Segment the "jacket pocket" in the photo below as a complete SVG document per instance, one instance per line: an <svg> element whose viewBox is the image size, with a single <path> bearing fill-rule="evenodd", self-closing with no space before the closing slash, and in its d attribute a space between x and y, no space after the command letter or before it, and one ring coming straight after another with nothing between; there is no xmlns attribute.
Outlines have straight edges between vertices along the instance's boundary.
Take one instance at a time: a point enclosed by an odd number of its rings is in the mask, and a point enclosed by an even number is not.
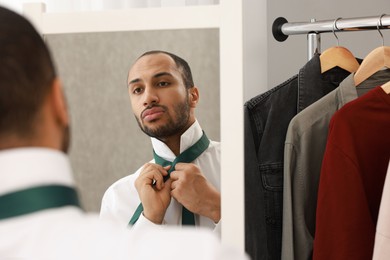
<svg viewBox="0 0 390 260"><path fill-rule="evenodd" d="M259 169L262 181L263 186L266 190L273 191L283 191L283 163L273 163L269 164L265 164L259 165Z"/></svg>

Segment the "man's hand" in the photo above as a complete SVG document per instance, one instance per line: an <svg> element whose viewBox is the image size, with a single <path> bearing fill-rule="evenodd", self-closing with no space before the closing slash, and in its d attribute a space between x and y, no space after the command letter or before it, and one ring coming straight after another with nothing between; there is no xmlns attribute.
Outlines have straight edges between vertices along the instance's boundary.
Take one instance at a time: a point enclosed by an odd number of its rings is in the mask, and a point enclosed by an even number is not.
<svg viewBox="0 0 390 260"><path fill-rule="evenodd" d="M175 167L175 171L171 172L170 177L172 182L171 185L171 195L180 203L189 210L194 213L205 216L211 219L216 223L220 220L221 203L220 194L207 180L196 165L191 163L177 163Z"/></svg>
<svg viewBox="0 0 390 260"><path fill-rule="evenodd" d="M169 170L170 166L164 167L156 164L150 163L146 163L143 167L139 176L135 181L135 185L144 209L143 214L147 219L157 224L161 224L164 218L166 210L170 203L171 197L170 193L171 189L171 180L168 179L164 184L163 177L168 174L167 170Z"/></svg>

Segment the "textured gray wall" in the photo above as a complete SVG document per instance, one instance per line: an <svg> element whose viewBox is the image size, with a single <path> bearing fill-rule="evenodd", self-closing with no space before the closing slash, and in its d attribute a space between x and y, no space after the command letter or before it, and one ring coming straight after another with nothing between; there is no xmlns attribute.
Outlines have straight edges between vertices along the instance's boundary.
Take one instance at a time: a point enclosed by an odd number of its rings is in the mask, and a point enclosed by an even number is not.
<svg viewBox="0 0 390 260"><path fill-rule="evenodd" d="M108 186L120 178L132 173L152 158L152 150L149 138L140 131L132 113L128 96L126 83L128 70L136 58L145 51L156 49L164 50L175 53L188 61L193 73L195 84L199 87L200 97L200 102L196 112L197 117L209 137L214 140L220 141L220 129L219 68L219 31L215 29L194 29L192 30L177 30L153 31L97 33L51 35L46 37L56 63L59 76L62 78L71 116L71 129L72 139L70 151L70 157L83 206L88 211L99 211L101 199Z"/></svg>
<svg viewBox="0 0 390 260"><path fill-rule="evenodd" d="M297 73L300 68L307 62L307 39L306 35L292 35L284 42L277 42L272 35L272 26L273 22L276 18L281 16L286 18L290 22L310 22L311 17L317 20L332 20L339 17L346 18L350 18L370 16L379 16L383 13L390 14L390 4L389 0L375 0L367 1L345 0L341 1L337 0L300 0L296 1L284 0L267 0L268 40L268 89L269 89L286 80ZM356 57L363 58L371 51L382 44L379 33L375 30L371 31L349 32L338 33L339 42L341 46L348 48ZM322 51L338 44L332 33L323 33L321 36L321 46ZM385 45L390 45L390 30L383 30ZM264 91L262 89L259 93Z"/></svg>

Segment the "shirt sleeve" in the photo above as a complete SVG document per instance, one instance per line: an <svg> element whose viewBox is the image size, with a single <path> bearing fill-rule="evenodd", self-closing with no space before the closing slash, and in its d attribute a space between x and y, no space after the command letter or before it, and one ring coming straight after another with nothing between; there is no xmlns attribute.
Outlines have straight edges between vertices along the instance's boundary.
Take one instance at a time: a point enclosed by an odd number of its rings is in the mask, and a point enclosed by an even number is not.
<svg viewBox="0 0 390 260"><path fill-rule="evenodd" d="M110 186L103 195L100 212L100 219L108 220L116 222L123 226L127 226L131 218L134 213L140 202L137 191L134 186L134 181L138 175L138 172L137 172L119 180Z"/></svg>
<svg viewBox="0 0 390 260"><path fill-rule="evenodd" d="M111 191L110 187L104 194L102 199L100 213L100 219L104 220L108 220L117 222L119 221L118 216L119 215L115 214L115 203L116 205L115 194Z"/></svg>
<svg viewBox="0 0 390 260"><path fill-rule="evenodd" d="M137 231L149 229L161 229L164 227L165 223L164 221L163 224L159 225L160 224L156 224L147 219L142 213L139 217L137 221L131 228L132 230Z"/></svg>
<svg viewBox="0 0 390 260"><path fill-rule="evenodd" d="M284 180L283 201L283 214L282 250L282 260L294 260L294 247L293 243L294 239L293 232L293 221L292 206L292 174L294 171L294 164L293 166L295 152L294 147L291 143L286 143L284 153Z"/></svg>

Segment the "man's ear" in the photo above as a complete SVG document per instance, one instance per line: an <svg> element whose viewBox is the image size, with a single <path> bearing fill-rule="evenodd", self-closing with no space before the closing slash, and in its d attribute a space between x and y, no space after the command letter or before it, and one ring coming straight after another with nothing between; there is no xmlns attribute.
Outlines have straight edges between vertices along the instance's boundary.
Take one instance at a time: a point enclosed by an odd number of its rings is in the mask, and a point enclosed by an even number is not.
<svg viewBox="0 0 390 260"><path fill-rule="evenodd" d="M189 89L189 99L190 107L194 108L196 107L198 102L199 102L199 92L197 87L195 86Z"/></svg>
<svg viewBox="0 0 390 260"><path fill-rule="evenodd" d="M69 124L69 120L67 108L64 94L62 89L62 85L61 81L57 78L53 81L52 86L52 101L54 112L59 123L60 123L64 126L68 126Z"/></svg>

